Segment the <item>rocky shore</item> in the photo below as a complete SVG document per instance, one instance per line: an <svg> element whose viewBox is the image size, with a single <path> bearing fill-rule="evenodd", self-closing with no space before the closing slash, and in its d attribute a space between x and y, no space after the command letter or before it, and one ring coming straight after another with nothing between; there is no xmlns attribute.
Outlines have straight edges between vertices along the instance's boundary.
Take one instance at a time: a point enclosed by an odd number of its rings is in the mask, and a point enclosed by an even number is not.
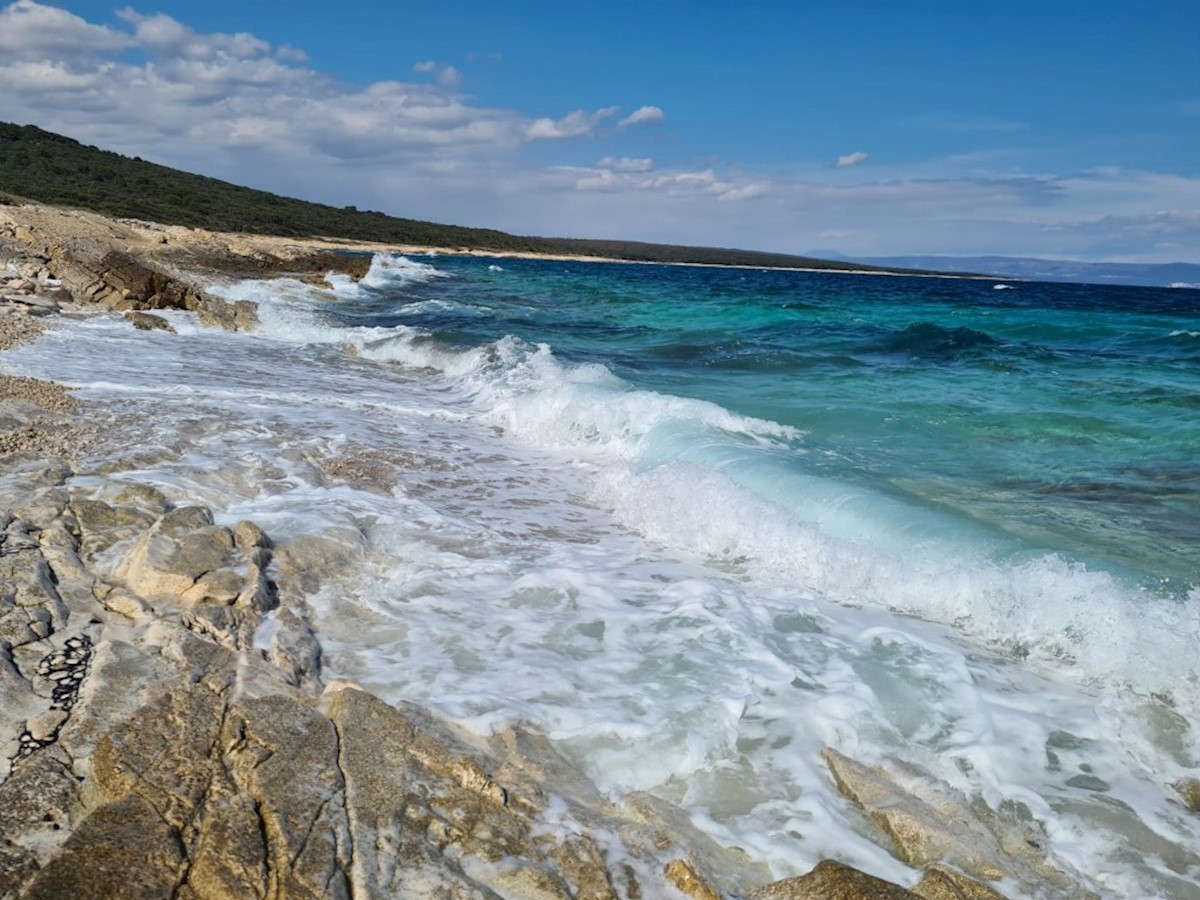
<svg viewBox="0 0 1200 900"><path fill-rule="evenodd" d="M671 803L647 793L605 797L543 734L522 725L481 737L414 705L390 706L353 685L325 682L320 644L309 625L309 597L340 565L338 546L313 536L277 544L252 521L224 528L204 505L177 501L125 475L119 460L120 411L84 406L56 384L0 374L0 898L131 897L748 898L924 898L928 900L1091 896L1085 875L1060 871L1046 861L1037 824L990 811L902 760L869 767L827 748L830 779L862 813L860 828L915 871L908 889L827 859L806 875L779 881L740 849L719 846ZM34 339L60 317L121 313L133 328L172 328L155 310L183 308L213 328L254 328L254 305L226 302L205 291L214 278L286 274L317 280L332 270L358 278L367 263L321 245L214 234L28 205L0 207L0 351Z"/></svg>

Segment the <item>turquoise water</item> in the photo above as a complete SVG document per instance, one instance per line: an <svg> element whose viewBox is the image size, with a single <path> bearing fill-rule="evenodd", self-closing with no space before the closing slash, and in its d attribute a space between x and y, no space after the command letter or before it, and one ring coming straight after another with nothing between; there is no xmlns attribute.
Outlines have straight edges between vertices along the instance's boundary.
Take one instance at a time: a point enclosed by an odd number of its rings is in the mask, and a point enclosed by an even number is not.
<svg viewBox="0 0 1200 900"><path fill-rule="evenodd" d="M258 302L261 327L243 334L202 328L188 313L166 313L180 334L136 331L116 315L61 322L37 342L0 355L3 370L65 382L84 400L116 404L133 458L108 461L106 477L150 483L179 503L206 502L224 524L252 518L280 544L310 534L345 549L345 561L308 600L328 678L352 678L389 701L416 701L483 733L516 721L534 722L613 799L647 789L680 805L720 843L741 847L785 878L832 856L908 886L920 876L889 853L886 838L836 789L820 756L825 745L870 765L896 759L921 768L1032 836L1052 865L1103 897L1200 898L1200 818L1185 810L1171 785L1200 771L1200 291L842 275L572 262L378 256L364 281L327 290L287 280L225 285L225 296ZM378 473L374 485L345 480L342 460Z"/></svg>
<svg viewBox="0 0 1200 900"><path fill-rule="evenodd" d="M451 277L368 291L357 303L340 305L335 314L343 324L417 327L449 345L476 346L510 335L547 345L565 365L601 364L631 387L715 402L726 409L803 431L795 440L722 465L773 493L789 475L817 475L893 498L919 519L944 516L943 527L961 527L993 541L1000 556L1058 552L1182 598L1200 579L1200 291L1020 283L998 290L994 282L723 269L505 260L502 267L471 258L438 258L437 267ZM775 496L804 514L805 497Z"/></svg>

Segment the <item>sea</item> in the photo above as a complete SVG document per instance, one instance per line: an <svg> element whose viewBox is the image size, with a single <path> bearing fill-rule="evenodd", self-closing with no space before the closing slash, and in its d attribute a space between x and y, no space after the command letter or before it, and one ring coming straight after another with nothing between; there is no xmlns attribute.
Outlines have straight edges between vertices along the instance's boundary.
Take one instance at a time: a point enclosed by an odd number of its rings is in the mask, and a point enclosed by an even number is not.
<svg viewBox="0 0 1200 900"><path fill-rule="evenodd" d="M165 313L180 334L136 331L114 313L71 320L0 359L4 371L64 382L82 399L111 405L129 421L122 464L105 476L155 485L178 502L205 502L226 525L249 517L280 542L315 534L349 551L310 601L328 678L352 679L387 700L418 702L484 735L516 721L536 723L610 797L647 790L682 806L702 830L791 877L829 856L909 886L917 879L862 812L839 794L819 753L825 745L866 764L902 759L1036 834L1049 859L1103 897L1200 898L1200 816L1186 809L1171 784L1200 774L1200 290L573 261L379 254L360 283L335 277L332 290L285 279L223 284L219 294L258 303L261 327L239 334L201 327L187 312ZM81 470L81 489L100 477Z"/></svg>

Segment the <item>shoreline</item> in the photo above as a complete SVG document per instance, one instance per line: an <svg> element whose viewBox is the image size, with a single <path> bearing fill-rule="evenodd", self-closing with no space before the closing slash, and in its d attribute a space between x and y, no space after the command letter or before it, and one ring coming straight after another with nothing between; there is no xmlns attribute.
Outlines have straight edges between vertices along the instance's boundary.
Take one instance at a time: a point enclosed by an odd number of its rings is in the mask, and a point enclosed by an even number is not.
<svg viewBox="0 0 1200 900"><path fill-rule="evenodd" d="M1027 851L980 856L970 845L994 833L966 804L940 811L948 786L907 783L829 750L825 758L834 786L861 808L880 845L913 868L912 891L827 859L806 875L778 881L741 851L720 846L666 800L636 791L617 801L603 795L538 732L520 724L490 736L473 734L408 703L390 707L353 685L324 682L319 641L309 624L309 597L354 558L321 534L277 543L252 521L218 527L210 510L121 476L143 465L113 409L80 402L55 383L0 374L2 436L26 435L14 451L0 444L1 564L14 588L0 609L0 831L0 896L329 896L666 896L671 890L692 898L1015 898L1036 886L1052 896L1089 896L1086 890ZM153 309L185 309L215 328L253 329L255 309L204 295L211 278L240 277L243 264L275 276L326 246L268 243L41 208L20 222L12 207L0 207L0 260L15 277L0 294L2 350L35 339L59 317L123 312L131 328L171 328ZM199 258L235 260L226 271L187 268ZM900 822L920 822L915 832L903 835Z"/></svg>

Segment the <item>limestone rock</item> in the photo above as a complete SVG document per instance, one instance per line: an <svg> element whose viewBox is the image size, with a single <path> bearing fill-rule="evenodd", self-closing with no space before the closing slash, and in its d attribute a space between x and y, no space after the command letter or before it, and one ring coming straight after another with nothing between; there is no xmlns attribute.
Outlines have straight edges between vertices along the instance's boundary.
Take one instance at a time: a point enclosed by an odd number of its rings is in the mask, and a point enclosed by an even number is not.
<svg viewBox="0 0 1200 900"><path fill-rule="evenodd" d="M1050 866L1036 846L1038 842L1005 829L994 814L985 822L959 793L918 768L893 760L894 773L879 766L867 767L827 747L821 752L840 791L860 806L890 839L897 857L916 869L944 862L986 882L1010 878L1029 892L1050 886L1070 896L1092 896L1066 874Z"/></svg>
<svg viewBox="0 0 1200 900"><path fill-rule="evenodd" d="M746 893L746 900L919 900L919 895L895 884L875 877L833 860L824 860L806 875L775 882Z"/></svg>
<svg viewBox="0 0 1200 900"><path fill-rule="evenodd" d="M646 792L632 792L623 799L622 810L635 821L642 823L649 828L654 845L685 853L685 862L701 882L726 893L737 893L749 886L769 881L771 875L767 866L754 862L743 852L722 846L695 826L686 812L674 804ZM621 833L627 844L637 845L638 838L627 827Z"/></svg>
<svg viewBox="0 0 1200 900"><path fill-rule="evenodd" d="M0 896L8 896L37 869L40 857L50 848L58 847L68 835L70 809L77 803L78 783L71 771L69 756L58 747L51 746L38 750L20 762L7 779L0 784Z"/></svg>
<svg viewBox="0 0 1200 900"><path fill-rule="evenodd" d="M572 837L538 837L534 826L545 809L493 779L496 762L459 732L409 704L393 708L358 690L346 689L334 694L328 711L341 739L340 763L346 779L347 802L354 848L377 847L375 860L356 852L352 873L354 894L368 896L439 896L455 892L546 897L617 897L614 882L626 883L629 873L610 871L603 853L581 828ZM381 757L390 760L385 768L376 763ZM440 885L435 891L422 885Z"/></svg>
<svg viewBox="0 0 1200 900"><path fill-rule="evenodd" d="M994 889L955 870L939 865L928 868L921 880L912 891L924 900L1007 900L1004 896Z"/></svg>
<svg viewBox="0 0 1200 900"><path fill-rule="evenodd" d="M1175 782L1172 786L1188 808L1193 812L1200 813L1200 779L1192 778L1185 778Z"/></svg>
<svg viewBox="0 0 1200 900"><path fill-rule="evenodd" d="M159 330L174 334L177 333L176 329L163 317L140 311L130 310L125 313L124 318L138 330Z"/></svg>
<svg viewBox="0 0 1200 900"><path fill-rule="evenodd" d="M721 900L720 895L695 870L689 863L681 859L676 859L669 862L664 869L664 875L667 881L683 894L694 900Z"/></svg>
<svg viewBox="0 0 1200 900"><path fill-rule="evenodd" d="M22 896L26 900L58 900L65 897L102 897L114 900L141 900L172 897L185 864L183 847L176 834L146 800L131 794L120 801L102 807L86 818L66 842L62 852L55 856L35 876Z"/></svg>
<svg viewBox="0 0 1200 900"><path fill-rule="evenodd" d="M234 539L230 530L212 523L212 513L203 506L186 506L163 515L133 547L116 570L116 576L123 578L133 591L147 598L170 600L186 605L207 604L226 604L253 605L261 608L270 604L271 593L262 570L263 556L247 560L234 551Z"/></svg>

